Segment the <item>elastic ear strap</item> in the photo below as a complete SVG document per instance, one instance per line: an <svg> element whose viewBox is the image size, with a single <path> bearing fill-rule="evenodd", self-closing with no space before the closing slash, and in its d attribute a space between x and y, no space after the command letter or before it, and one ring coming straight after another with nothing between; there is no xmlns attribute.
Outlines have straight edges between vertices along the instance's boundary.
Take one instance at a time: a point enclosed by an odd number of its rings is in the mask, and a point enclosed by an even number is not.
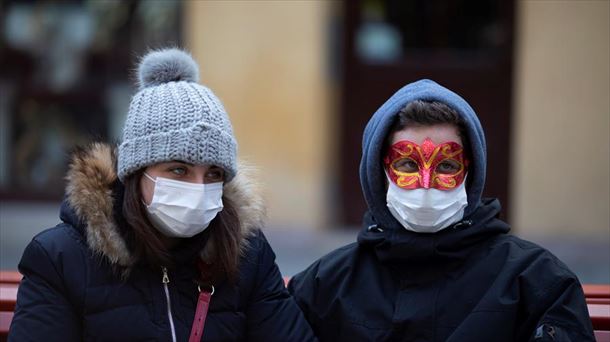
<svg viewBox="0 0 610 342"><path fill-rule="evenodd" d="M145 172L143 172L144 175L154 183L156 183L156 180L154 179L149 175Z"/></svg>

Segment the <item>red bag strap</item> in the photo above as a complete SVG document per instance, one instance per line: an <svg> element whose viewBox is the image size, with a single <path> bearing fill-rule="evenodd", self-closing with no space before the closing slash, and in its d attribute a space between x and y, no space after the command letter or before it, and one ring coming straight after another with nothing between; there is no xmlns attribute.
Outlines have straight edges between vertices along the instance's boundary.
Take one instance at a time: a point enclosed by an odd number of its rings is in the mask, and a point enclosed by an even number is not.
<svg viewBox="0 0 610 342"><path fill-rule="evenodd" d="M206 291L202 291L200 286L198 286L199 294L197 303L195 316L194 318L190 336L189 338L189 342L197 342L201 341L203 334L205 323L207 316L208 311L211 297L214 293L214 287L212 284L210 292ZM199 269L203 272L205 266L202 261L198 265Z"/></svg>
<svg viewBox="0 0 610 342"><path fill-rule="evenodd" d="M198 298L196 311L190 335L189 342L196 342L201 341L203 334L204 327L211 298L214 292L214 287L212 286L211 292L203 291L200 290L199 296Z"/></svg>

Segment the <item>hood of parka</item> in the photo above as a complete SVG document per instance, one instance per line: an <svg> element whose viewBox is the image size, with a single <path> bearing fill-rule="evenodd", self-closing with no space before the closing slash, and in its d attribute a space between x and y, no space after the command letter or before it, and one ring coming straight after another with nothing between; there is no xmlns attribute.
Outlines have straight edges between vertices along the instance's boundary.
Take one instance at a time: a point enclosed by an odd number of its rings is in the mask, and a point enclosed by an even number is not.
<svg viewBox="0 0 610 342"><path fill-rule="evenodd" d="M479 207L485 181L486 167L486 145L483 129L474 111L467 102L455 93L430 80L421 80L409 84L400 89L381 106L373 115L366 126L364 131L360 169L360 179L363 192L368 208L369 213L374 219L376 223L385 230L404 229L392 215L386 205L386 178L382 163L382 149L392 126L396 120L398 113L409 103L417 100L442 102L456 111L464 120L469 141L471 154L466 187L468 198L468 205L465 209L464 218L467 219Z"/></svg>
<svg viewBox="0 0 610 342"><path fill-rule="evenodd" d="M116 148L107 144L95 143L87 147L78 149L73 153L67 177L66 195L61 207L60 218L78 230L85 237L88 247L95 253L106 257L111 264L129 268L137 262L133 258L124 234L121 230L128 229L121 212L124 192L124 188L117 175L116 168ZM252 168L239 164L237 176L223 186L223 198L227 198L235 205L241 226L239 231L242 251L247 247L247 238L253 230L262 227L265 216L265 207L257 185L252 180ZM205 231L184 241L174 260L181 260L198 253L205 262L213 253L215 237Z"/></svg>

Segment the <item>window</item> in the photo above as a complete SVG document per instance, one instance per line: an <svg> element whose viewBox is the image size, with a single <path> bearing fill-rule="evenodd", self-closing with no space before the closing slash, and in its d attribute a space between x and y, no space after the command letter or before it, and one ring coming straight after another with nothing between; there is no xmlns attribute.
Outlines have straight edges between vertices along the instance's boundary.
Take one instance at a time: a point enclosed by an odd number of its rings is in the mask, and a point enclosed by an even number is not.
<svg viewBox="0 0 610 342"><path fill-rule="evenodd" d="M0 11L0 66L0 199L47 200L59 200L62 195L70 150L77 145L93 141L117 141L121 135L121 129L134 88L133 64L147 49L171 44L178 45L181 39L180 20L181 4L173 1L81 1L59 2L27 2L14 0L2 3Z"/></svg>

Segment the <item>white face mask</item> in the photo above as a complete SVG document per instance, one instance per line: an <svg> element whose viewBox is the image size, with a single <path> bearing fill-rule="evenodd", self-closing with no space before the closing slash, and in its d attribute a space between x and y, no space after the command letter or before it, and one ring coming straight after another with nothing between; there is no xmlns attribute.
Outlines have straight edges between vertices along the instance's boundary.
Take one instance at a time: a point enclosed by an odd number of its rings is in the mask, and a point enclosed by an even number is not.
<svg viewBox="0 0 610 342"><path fill-rule="evenodd" d="M157 229L167 236L184 238L191 237L203 231L223 208L222 196L223 192L223 183L196 184L159 177L154 179L144 172L145 176L155 183L154 192L151 204L146 206L149 218Z"/></svg>
<svg viewBox="0 0 610 342"><path fill-rule="evenodd" d="M457 222L463 218L464 210L468 203L466 189L465 190L466 178L461 185L452 190L424 189L422 188L410 190L406 190L399 187L388 178L387 204L388 208L394 217L408 230L419 233L435 233Z"/></svg>

